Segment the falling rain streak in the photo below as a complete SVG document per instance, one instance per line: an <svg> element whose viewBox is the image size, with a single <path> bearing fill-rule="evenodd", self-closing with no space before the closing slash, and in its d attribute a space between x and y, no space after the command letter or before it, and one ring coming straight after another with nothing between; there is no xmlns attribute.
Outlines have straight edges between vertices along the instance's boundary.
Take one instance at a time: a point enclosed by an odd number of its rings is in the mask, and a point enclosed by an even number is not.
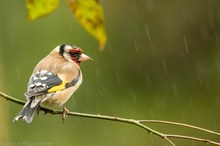
<svg viewBox="0 0 220 146"><path fill-rule="evenodd" d="M184 8L183 7L182 12L184 20L186 20L186 13Z"/></svg>
<svg viewBox="0 0 220 146"><path fill-rule="evenodd" d="M163 68L165 74L168 74L167 65L166 66L166 62L163 58L163 60L161 60Z"/></svg>
<svg viewBox="0 0 220 146"><path fill-rule="evenodd" d="M99 95L103 97L104 96L102 91L98 90L100 91L98 91Z"/></svg>
<svg viewBox="0 0 220 146"><path fill-rule="evenodd" d="M184 42L186 53L189 54L189 51L187 41L185 36L184 38Z"/></svg>
<svg viewBox="0 0 220 146"><path fill-rule="evenodd" d="M146 23L145 27L146 26L145 28L148 39L149 40L151 40L151 36L150 36L148 24Z"/></svg>
<svg viewBox="0 0 220 146"><path fill-rule="evenodd" d="M149 76L146 72L145 77L145 79L147 83L149 89L150 88L152 87Z"/></svg>
<svg viewBox="0 0 220 146"><path fill-rule="evenodd" d="M170 90L170 86L168 80L163 81L165 82L166 89L169 91Z"/></svg>
<svg viewBox="0 0 220 146"><path fill-rule="evenodd" d="M203 83L201 76L199 75L198 77L200 85L201 85L202 87Z"/></svg>
<svg viewBox="0 0 220 146"><path fill-rule="evenodd" d="M131 89L129 89L130 94L133 99L134 103L137 104L137 97L133 90Z"/></svg>
<svg viewBox="0 0 220 146"><path fill-rule="evenodd" d="M118 82L119 85L121 83L120 79L119 74L120 73L116 72L116 75Z"/></svg>
<svg viewBox="0 0 220 146"><path fill-rule="evenodd" d="M138 52L138 48L136 40L135 39L134 45L135 43L135 48L137 54Z"/></svg>

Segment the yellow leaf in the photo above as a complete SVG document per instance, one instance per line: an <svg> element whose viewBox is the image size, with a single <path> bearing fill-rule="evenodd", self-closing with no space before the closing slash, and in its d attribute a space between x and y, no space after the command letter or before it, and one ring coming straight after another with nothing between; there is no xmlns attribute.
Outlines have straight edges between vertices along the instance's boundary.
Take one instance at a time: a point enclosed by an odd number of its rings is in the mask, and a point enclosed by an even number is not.
<svg viewBox="0 0 220 146"><path fill-rule="evenodd" d="M31 21L36 19L42 16L48 15L49 14L54 10L57 8L59 1L60 0L26 0L26 5L28 12L28 17L30 21L31 19Z"/></svg>
<svg viewBox="0 0 220 146"><path fill-rule="evenodd" d="M105 46L107 38L104 25L104 19L103 10L101 6L97 1L98 0L68 0L69 4L70 7L73 13L73 14L76 18L87 31L91 34L98 40L100 49L103 50Z"/></svg>

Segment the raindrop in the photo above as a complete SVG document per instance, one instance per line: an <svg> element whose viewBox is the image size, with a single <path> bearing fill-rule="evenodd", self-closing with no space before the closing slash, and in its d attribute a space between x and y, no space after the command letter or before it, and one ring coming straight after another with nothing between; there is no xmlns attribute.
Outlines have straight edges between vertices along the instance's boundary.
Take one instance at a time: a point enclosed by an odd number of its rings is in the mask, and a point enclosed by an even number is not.
<svg viewBox="0 0 220 146"><path fill-rule="evenodd" d="M184 8L183 7L182 12L184 20L186 20L186 13Z"/></svg>
<svg viewBox="0 0 220 146"><path fill-rule="evenodd" d="M95 56L96 57L93 57L96 62L98 62L98 57L96 49L94 52Z"/></svg>
<svg viewBox="0 0 220 146"><path fill-rule="evenodd" d="M121 83L120 79L119 74L120 73L116 72L116 76L119 84Z"/></svg>
<svg viewBox="0 0 220 146"><path fill-rule="evenodd" d="M196 145L194 141L192 141L192 145L195 146Z"/></svg>
<svg viewBox="0 0 220 146"><path fill-rule="evenodd" d="M152 143L154 143L154 137L151 133L150 135L150 138Z"/></svg>
<svg viewBox="0 0 220 146"><path fill-rule="evenodd" d="M192 16L191 12L187 7L185 10L186 17L188 20L192 20Z"/></svg>
<svg viewBox="0 0 220 146"><path fill-rule="evenodd" d="M166 62L164 59L161 60L163 68L165 74L169 74L168 73Z"/></svg>
<svg viewBox="0 0 220 146"><path fill-rule="evenodd" d="M133 90L131 89L129 90L131 95L133 99L135 104L137 104L137 97Z"/></svg>
<svg viewBox="0 0 220 146"><path fill-rule="evenodd" d="M190 106L193 107L193 100L191 96L189 95L188 97Z"/></svg>
<svg viewBox="0 0 220 146"><path fill-rule="evenodd" d="M17 77L20 82L21 77L20 79L20 73L18 65L16 68L17 76Z"/></svg>
<svg viewBox="0 0 220 146"><path fill-rule="evenodd" d="M145 1L146 5L148 11L149 10L151 13L154 9L154 5L153 0L147 0Z"/></svg>
<svg viewBox="0 0 220 146"><path fill-rule="evenodd" d="M156 56L157 55L157 51L154 45L151 45L152 54Z"/></svg>
<svg viewBox="0 0 220 146"><path fill-rule="evenodd" d="M172 91L175 96L178 96L178 92L176 83L172 83L172 87L171 85L172 89Z"/></svg>
<svg viewBox="0 0 220 146"><path fill-rule="evenodd" d="M136 95L134 96L133 97L135 105L136 103L137 105L137 99Z"/></svg>
<svg viewBox="0 0 220 146"><path fill-rule="evenodd" d="M145 28L148 39L151 40L151 37L150 36L148 24L146 22Z"/></svg>
<svg viewBox="0 0 220 146"><path fill-rule="evenodd" d="M202 76L198 75L199 82L201 86L203 86L203 82L201 77Z"/></svg>
<svg viewBox="0 0 220 146"><path fill-rule="evenodd" d="M167 80L165 80L165 85L168 91L170 91L170 86Z"/></svg>
<svg viewBox="0 0 220 146"><path fill-rule="evenodd" d="M184 37L184 42L186 53L189 54L188 43L187 45L186 37Z"/></svg>
<svg viewBox="0 0 220 146"><path fill-rule="evenodd" d="M135 39L135 43L134 41L135 45L136 53L140 52L138 50L138 48L137 43Z"/></svg>
<svg viewBox="0 0 220 146"><path fill-rule="evenodd" d="M145 77L145 79L149 88L151 89L152 86L150 80L149 76L146 72Z"/></svg>
<svg viewBox="0 0 220 146"><path fill-rule="evenodd" d="M103 97L104 96L102 91L98 90L100 91L98 91L99 95Z"/></svg>

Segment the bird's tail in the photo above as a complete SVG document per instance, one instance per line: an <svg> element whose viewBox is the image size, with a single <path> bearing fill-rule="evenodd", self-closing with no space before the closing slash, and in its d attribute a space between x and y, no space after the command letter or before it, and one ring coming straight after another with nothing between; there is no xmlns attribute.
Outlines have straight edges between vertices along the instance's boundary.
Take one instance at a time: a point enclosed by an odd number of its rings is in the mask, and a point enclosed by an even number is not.
<svg viewBox="0 0 220 146"><path fill-rule="evenodd" d="M34 98L28 101L27 102L22 109L17 115L14 119L13 122L17 121L22 118L26 123L31 123L35 114L35 112L39 106L41 101L42 100L37 100Z"/></svg>

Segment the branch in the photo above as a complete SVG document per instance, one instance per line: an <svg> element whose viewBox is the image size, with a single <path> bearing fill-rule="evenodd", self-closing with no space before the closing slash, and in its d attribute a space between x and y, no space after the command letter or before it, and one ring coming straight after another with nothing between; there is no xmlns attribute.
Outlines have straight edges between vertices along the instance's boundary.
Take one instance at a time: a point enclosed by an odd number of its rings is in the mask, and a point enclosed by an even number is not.
<svg viewBox="0 0 220 146"><path fill-rule="evenodd" d="M15 98L4 93L0 92L0 96L6 99L7 100L11 101L18 104L23 105L25 104L25 102Z"/></svg>
<svg viewBox="0 0 220 146"><path fill-rule="evenodd" d="M181 135L177 135L167 134L166 137L169 138L176 138L185 139L197 141L204 142L208 144L219 145L220 145L220 143L206 139L194 137Z"/></svg>
<svg viewBox="0 0 220 146"><path fill-rule="evenodd" d="M183 123L173 122L169 121L155 120L139 120L140 123L157 123L164 124L175 125L185 127L194 129L198 130L212 134L219 136L220 136L220 133L209 130L199 127Z"/></svg>
<svg viewBox="0 0 220 146"><path fill-rule="evenodd" d="M90 114L85 113L71 112L67 112L67 115L71 116L75 116L88 118L105 120L112 121L120 122L125 123L131 124L139 127L145 130L149 133L151 133L161 138L162 138L171 145L174 146L176 145L169 139L175 138L180 139L186 139L196 141L204 142L208 144L211 144L220 146L220 143L206 139L196 137L180 135L165 134L155 130L143 124L146 123L156 123L167 124L176 125L180 126L194 129L219 136L220 136L220 133L209 130L195 126L182 123L172 122L168 121L152 120L139 120L123 118L110 116ZM4 93L0 92L0 96L8 100L21 105L24 105L25 103L24 101L17 99ZM58 114L62 114L64 112L61 110L55 110L47 108L41 107L40 110L46 112L44 113L49 113L54 115Z"/></svg>

